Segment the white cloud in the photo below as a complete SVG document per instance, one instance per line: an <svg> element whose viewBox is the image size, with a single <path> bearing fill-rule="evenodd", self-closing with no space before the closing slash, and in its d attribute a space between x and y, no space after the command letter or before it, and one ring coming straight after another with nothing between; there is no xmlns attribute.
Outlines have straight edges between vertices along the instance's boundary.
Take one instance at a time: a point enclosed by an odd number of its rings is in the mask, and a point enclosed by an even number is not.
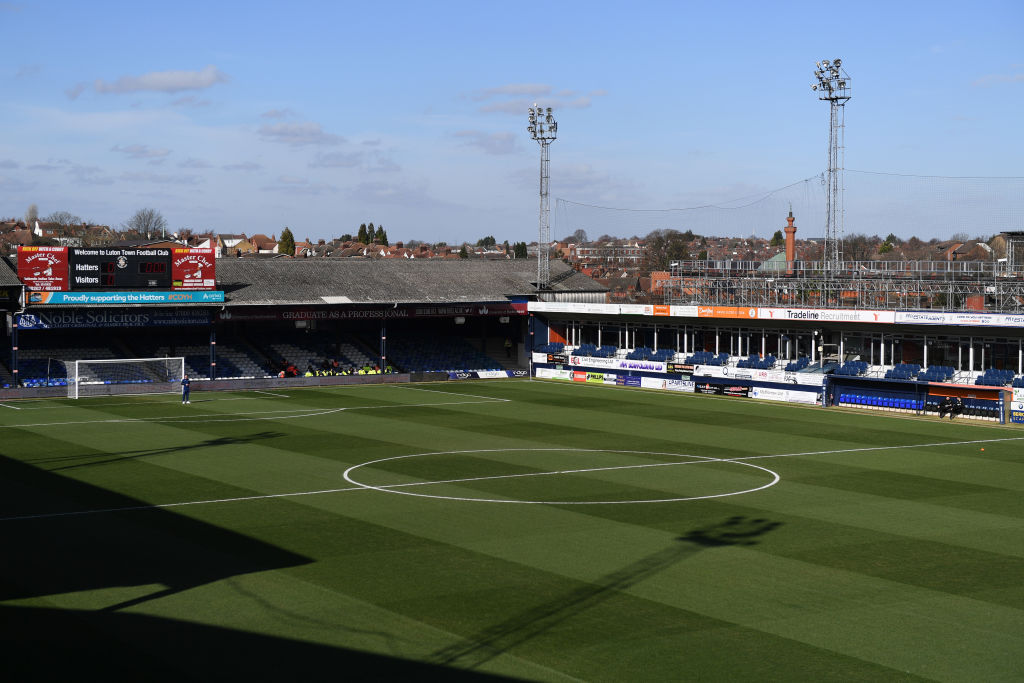
<svg viewBox="0 0 1024 683"><path fill-rule="evenodd" d="M283 109L272 109L262 113L260 117L281 120L282 119L294 117L295 112L290 109L285 108Z"/></svg>
<svg viewBox="0 0 1024 683"><path fill-rule="evenodd" d="M159 184L188 185L195 185L203 182L200 177L192 175L178 175L158 174L147 172L125 172L120 176L122 180L132 182L141 182Z"/></svg>
<svg viewBox="0 0 1024 683"><path fill-rule="evenodd" d="M83 91L87 89L88 85L83 83L79 83L65 90L65 93L69 99L77 99Z"/></svg>
<svg viewBox="0 0 1024 683"><path fill-rule="evenodd" d="M208 106L211 104L210 100L199 98L193 95L188 95L176 99L170 103L172 106L181 107L203 107Z"/></svg>
<svg viewBox="0 0 1024 683"><path fill-rule="evenodd" d="M110 93L118 94L148 91L171 93L192 90L201 90L229 80L228 76L211 64L198 71L187 71L183 70L151 72L136 76L122 76L112 83L100 79L94 80L93 87L97 93L105 94Z"/></svg>
<svg viewBox="0 0 1024 683"><path fill-rule="evenodd" d="M984 87L1004 83L1017 83L1024 82L1024 73L1018 73L1014 74L991 74L983 76L975 80L971 85Z"/></svg>
<svg viewBox="0 0 1024 683"><path fill-rule="evenodd" d="M260 127L258 134L265 140L294 146L315 145L334 145L346 142L343 137L325 132L317 122L305 122L268 124Z"/></svg>
<svg viewBox="0 0 1024 683"><path fill-rule="evenodd" d="M465 130L454 133L454 136L464 140L464 145L481 148L486 154L497 155L509 154L519 149L517 138L514 134L506 132L489 134L479 130Z"/></svg>
<svg viewBox="0 0 1024 683"><path fill-rule="evenodd" d="M265 186L261 189L265 191L302 195L317 195L333 193L337 192L337 188L331 185L324 183L310 183L308 179L291 176L282 176L277 179L278 185Z"/></svg>
<svg viewBox="0 0 1024 683"><path fill-rule="evenodd" d="M507 85L490 88L479 91L472 96L474 100L481 101L500 96L524 96L537 97L550 94L553 88L550 85L542 84L507 84Z"/></svg>
<svg viewBox="0 0 1024 683"><path fill-rule="evenodd" d="M20 66L15 73L15 78L25 78L35 76L41 73L44 68L38 64L26 64Z"/></svg>
<svg viewBox="0 0 1024 683"><path fill-rule="evenodd" d="M524 114L528 108L536 104L543 107L579 109L591 107L593 97L606 96L608 92L600 88L585 95L571 89L561 89L555 92L551 86L535 84L519 84L487 89L480 91L472 96L473 101L487 102L478 108L481 113L495 113Z"/></svg>
<svg viewBox="0 0 1024 683"><path fill-rule="evenodd" d="M67 172L78 184L95 185L113 185L114 179L108 175L100 168L95 166L85 166L68 162L63 162L68 164Z"/></svg>
<svg viewBox="0 0 1024 683"><path fill-rule="evenodd" d="M308 164L310 168L354 168L359 166L363 163L364 155L362 152L333 152L317 154L316 158Z"/></svg>
<svg viewBox="0 0 1024 683"><path fill-rule="evenodd" d="M191 157L177 164L179 168L198 169L204 169L213 167L210 163L202 159L192 158Z"/></svg>
<svg viewBox="0 0 1024 683"><path fill-rule="evenodd" d="M0 175L0 189L14 193L20 193L28 191L35 187L35 182L28 182L23 179Z"/></svg>
<svg viewBox="0 0 1024 683"><path fill-rule="evenodd" d="M355 201L393 206L401 206L417 208L452 208L451 204L436 199L428 194L425 184L414 185L406 182L400 182L366 181L349 190L350 198Z"/></svg>
<svg viewBox="0 0 1024 683"><path fill-rule="evenodd" d="M264 168L260 164L253 162L245 161L247 162L241 162L223 165L221 169L228 171L255 171Z"/></svg>
<svg viewBox="0 0 1024 683"><path fill-rule="evenodd" d="M395 173L401 171L402 167L396 162L380 153L373 153L373 163L368 164L367 171L377 173Z"/></svg>
<svg viewBox="0 0 1024 683"><path fill-rule="evenodd" d="M168 156L171 152L170 150L161 148L151 148L145 145L134 144L123 147L119 145L112 146L111 151L123 153L127 158L134 159L159 159Z"/></svg>

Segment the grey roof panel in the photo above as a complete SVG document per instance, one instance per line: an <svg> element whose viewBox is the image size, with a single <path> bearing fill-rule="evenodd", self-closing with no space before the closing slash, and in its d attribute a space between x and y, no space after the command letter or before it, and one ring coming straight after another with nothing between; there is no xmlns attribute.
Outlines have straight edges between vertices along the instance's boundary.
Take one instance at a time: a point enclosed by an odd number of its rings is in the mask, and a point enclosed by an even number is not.
<svg viewBox="0 0 1024 683"><path fill-rule="evenodd" d="M536 261L525 259L511 260L367 259L272 259L223 258L217 261L217 285L224 290L228 304L244 305L350 303L359 304L499 301L511 296L535 296ZM560 292L605 292L606 288L584 275L572 271L564 262L552 261L551 266L552 290Z"/></svg>

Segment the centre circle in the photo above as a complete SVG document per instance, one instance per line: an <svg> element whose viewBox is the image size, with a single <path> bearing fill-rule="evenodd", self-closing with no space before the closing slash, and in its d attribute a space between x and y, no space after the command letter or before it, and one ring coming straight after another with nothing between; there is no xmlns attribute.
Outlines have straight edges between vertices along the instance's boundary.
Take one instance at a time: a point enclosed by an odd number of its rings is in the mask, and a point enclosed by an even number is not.
<svg viewBox="0 0 1024 683"><path fill-rule="evenodd" d="M623 450L556 448L504 448L429 452L381 458L349 467L342 475L345 480L358 487L389 493L415 497L457 501L517 504L574 505L602 505L680 502L711 499L752 493L771 487L780 480L780 476L768 468L739 460L686 454ZM423 493L411 490L410 487L446 484L457 484L465 482L543 476L568 475L587 472L696 465L722 463L760 470L770 476L771 480L767 483L753 488L705 495L651 499L566 501L548 500L527 500L453 496ZM459 478L397 484L373 485L355 479L353 473L362 468L367 468L377 464L413 458L446 455L466 455L496 453L536 453L540 452L567 453L598 453L649 456L660 456L684 459L678 462L656 463L610 467L585 468L570 470Z"/></svg>

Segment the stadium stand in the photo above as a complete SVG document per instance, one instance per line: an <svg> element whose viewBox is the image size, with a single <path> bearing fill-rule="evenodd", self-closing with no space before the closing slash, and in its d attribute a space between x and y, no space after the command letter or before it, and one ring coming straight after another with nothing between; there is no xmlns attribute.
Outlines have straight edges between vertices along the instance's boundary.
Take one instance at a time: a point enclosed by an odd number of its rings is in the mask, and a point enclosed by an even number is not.
<svg viewBox="0 0 1024 683"><path fill-rule="evenodd" d="M906 364L902 363L894 366L885 373L884 377L887 379L908 380L916 378L921 369L920 364Z"/></svg>
<svg viewBox="0 0 1024 683"><path fill-rule="evenodd" d="M847 361L835 371L835 374L843 376L861 376L867 374L869 367L868 363L864 361Z"/></svg>
<svg viewBox="0 0 1024 683"><path fill-rule="evenodd" d="M699 351L687 356L684 362L688 364L697 364L719 366L727 365L729 361L729 354L724 352L717 354L707 351Z"/></svg>
<svg viewBox="0 0 1024 683"><path fill-rule="evenodd" d="M947 382L951 380L955 372L954 368L950 366L932 365L917 375L917 380L923 382Z"/></svg>
<svg viewBox="0 0 1024 683"><path fill-rule="evenodd" d="M388 357L399 367L407 371L418 372L437 372L501 370L502 366L499 362L482 353L476 349L463 338L447 336L437 336L429 338L421 339L404 338L389 340Z"/></svg>
<svg viewBox="0 0 1024 683"><path fill-rule="evenodd" d="M559 354L564 352L566 344L558 342L551 342L546 344L536 347L535 351L540 353Z"/></svg>
<svg viewBox="0 0 1024 683"><path fill-rule="evenodd" d="M976 385L1000 386L1007 386L1013 382L1016 374L1012 370L1004 369L988 368L974 380Z"/></svg>
<svg viewBox="0 0 1024 683"><path fill-rule="evenodd" d="M784 368L786 372L799 372L809 367L810 361L809 357L801 356L796 360L788 363Z"/></svg>
<svg viewBox="0 0 1024 683"><path fill-rule="evenodd" d="M777 362L777 358L773 355L769 354L762 359L759 354L751 354L748 358L740 360L736 366L737 368L756 369L766 370L773 369Z"/></svg>
<svg viewBox="0 0 1024 683"><path fill-rule="evenodd" d="M571 355L578 356L583 356L603 358L614 358L619 350L614 346L605 345L599 346L592 344L582 344L573 350Z"/></svg>

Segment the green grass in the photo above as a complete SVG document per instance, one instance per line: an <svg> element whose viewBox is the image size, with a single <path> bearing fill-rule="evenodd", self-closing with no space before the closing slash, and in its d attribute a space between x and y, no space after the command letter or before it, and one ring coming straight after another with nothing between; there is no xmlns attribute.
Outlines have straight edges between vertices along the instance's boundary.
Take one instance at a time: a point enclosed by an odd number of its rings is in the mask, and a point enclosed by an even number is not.
<svg viewBox="0 0 1024 683"><path fill-rule="evenodd" d="M280 390L274 393L194 393L191 407L171 395L11 402L0 405L0 634L6 646L0 667L4 680L85 678L85 672L143 680L508 677L532 680L913 680L980 681L1021 680L1024 656L1024 431L993 425L596 386L512 381Z"/></svg>

